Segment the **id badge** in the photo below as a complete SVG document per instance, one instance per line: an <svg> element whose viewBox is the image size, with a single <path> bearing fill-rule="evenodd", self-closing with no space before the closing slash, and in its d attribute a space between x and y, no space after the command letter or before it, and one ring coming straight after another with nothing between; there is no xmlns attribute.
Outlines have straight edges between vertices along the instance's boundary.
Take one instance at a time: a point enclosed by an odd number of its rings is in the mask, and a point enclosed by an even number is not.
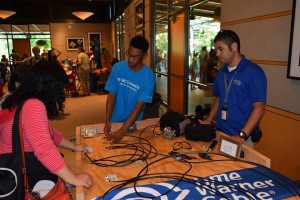
<svg viewBox="0 0 300 200"><path fill-rule="evenodd" d="M221 114L221 119L225 121L227 120L227 114L228 110L225 106L224 108L223 106Z"/></svg>

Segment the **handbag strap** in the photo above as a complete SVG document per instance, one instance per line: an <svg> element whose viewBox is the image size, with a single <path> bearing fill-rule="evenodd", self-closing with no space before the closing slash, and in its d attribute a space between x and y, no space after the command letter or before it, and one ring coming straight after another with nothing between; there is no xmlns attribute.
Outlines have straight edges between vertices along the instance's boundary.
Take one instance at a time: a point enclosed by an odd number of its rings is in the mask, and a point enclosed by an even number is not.
<svg viewBox="0 0 300 200"><path fill-rule="evenodd" d="M28 180L26 172L26 164L24 148L24 143L23 136L22 125L21 114L19 117L18 123L18 127L20 140L22 155L21 153L22 157L22 169L24 184L24 189L27 190L28 188Z"/></svg>
<svg viewBox="0 0 300 200"><path fill-rule="evenodd" d="M28 189L28 181L26 171L26 165L24 148L24 144L22 127L21 112L24 102L23 102L19 104L15 113L12 131L12 146L13 154L22 158L22 169L24 185L25 190Z"/></svg>

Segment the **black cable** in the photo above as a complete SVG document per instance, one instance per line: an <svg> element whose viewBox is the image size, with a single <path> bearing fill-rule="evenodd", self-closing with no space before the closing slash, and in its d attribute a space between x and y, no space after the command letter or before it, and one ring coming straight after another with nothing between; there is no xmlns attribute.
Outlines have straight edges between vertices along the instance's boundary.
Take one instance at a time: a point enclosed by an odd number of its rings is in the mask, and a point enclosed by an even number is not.
<svg viewBox="0 0 300 200"><path fill-rule="evenodd" d="M142 168L136 177L127 180L119 181L112 181L121 183L109 189L103 196L104 197L113 190L121 188L133 183L134 190L138 196L146 198L150 198L144 195L137 191L137 183L142 180L158 178L166 178L170 180L177 180L176 184L170 189L166 192L160 195L161 196L165 195L169 192L173 190L181 181L189 182L196 185L200 187L195 181L194 179L190 179L187 177L195 177L201 180L197 183L205 183L207 182L212 183L216 183L220 185L224 185L233 189L237 190L253 199L256 199L254 194L242 188L232 184L218 181L211 180L204 178L189 175L188 173L192 168L193 163L197 164L209 162L230 161L236 161L245 163L250 164L254 166L261 167L270 170L271 173L275 173L273 171L266 167L262 165L252 162L238 159L229 155L225 154L209 152L191 152L177 153L173 154L173 156L161 154L153 147L149 141L141 137L141 136L147 128L154 127L153 132L154 138L156 135L154 132L159 122L155 125L151 125L144 128L140 131L139 137L128 135L128 137L136 138L140 142L135 142L130 144L124 143L126 144L121 143L121 144L108 147L108 149L127 149L132 151L135 153L131 154L130 153L116 156L112 156L96 160L92 160L88 155L86 155L93 164L104 167L110 166L115 167L125 166L126 165L131 164L137 161L144 161L145 166ZM163 160L171 157L176 159L181 162L188 164L189 168L183 173L166 173L148 174L149 168L150 166ZM229 159L227 160L222 159L216 160L207 160L199 162L186 160L184 155L191 154L198 154L200 153L213 154L221 156ZM274 180L274 181L279 183L285 189L295 196L296 193L299 197L299 193L290 183L285 183L291 187L291 189L287 187L283 184L278 181ZM190 149L188 144L184 148L184 144L179 142L175 142L173 148L177 150L181 149ZM215 188L212 188L208 185L200 186L217 194L222 197L226 198L223 194L219 193ZM164 156L150 163L148 163L147 159L153 158L158 155ZM108 164L98 163L100 161L110 162L113 164ZM126 157L127 159L119 161L120 157ZM251 168L251 170L256 171L256 173L262 174L261 172ZM263 174L266 177L271 178L265 174ZM173 176L167 175L169 174L173 174ZM175 177L174 174L178 174ZM184 142L186 144L190 143ZM176 148L176 144L178 147ZM118 160L114 159L118 158Z"/></svg>
<svg viewBox="0 0 300 200"><path fill-rule="evenodd" d="M185 141L180 141L182 142L175 142L173 145L173 150L176 151L182 149L192 149L192 148L191 144Z"/></svg>

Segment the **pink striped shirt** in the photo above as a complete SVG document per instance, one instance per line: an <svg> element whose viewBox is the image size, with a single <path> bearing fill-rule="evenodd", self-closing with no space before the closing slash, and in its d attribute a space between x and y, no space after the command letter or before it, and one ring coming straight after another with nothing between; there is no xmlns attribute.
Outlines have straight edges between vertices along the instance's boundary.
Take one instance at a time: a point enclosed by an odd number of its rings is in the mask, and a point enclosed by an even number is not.
<svg viewBox="0 0 300 200"><path fill-rule="evenodd" d="M28 99L24 104L21 112L22 126L24 142L24 146L25 152L33 152L37 158L50 172L55 173L64 167L65 163L56 146L62 141L62 134L50 125L47 115L46 109L44 105L40 100L34 99ZM16 109L14 109L11 113L8 109L0 110L0 154L8 153L12 153L12 128L14 116Z"/></svg>

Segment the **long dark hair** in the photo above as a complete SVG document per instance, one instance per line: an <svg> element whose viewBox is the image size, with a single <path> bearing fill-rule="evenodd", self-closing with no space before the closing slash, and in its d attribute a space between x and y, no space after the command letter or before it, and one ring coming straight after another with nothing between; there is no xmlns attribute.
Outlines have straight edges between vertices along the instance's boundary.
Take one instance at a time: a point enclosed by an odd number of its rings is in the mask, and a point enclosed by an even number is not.
<svg viewBox="0 0 300 200"><path fill-rule="evenodd" d="M27 100L27 99L34 98L38 99L43 102L45 106L47 111L48 119L54 119L59 116L59 112L63 111L65 98L65 93L64 89L68 81L67 75L63 69L57 62L41 60L36 64L30 67L25 73L26 73L22 79L18 88L3 102L2 109L7 108L11 110L16 106Z"/></svg>

